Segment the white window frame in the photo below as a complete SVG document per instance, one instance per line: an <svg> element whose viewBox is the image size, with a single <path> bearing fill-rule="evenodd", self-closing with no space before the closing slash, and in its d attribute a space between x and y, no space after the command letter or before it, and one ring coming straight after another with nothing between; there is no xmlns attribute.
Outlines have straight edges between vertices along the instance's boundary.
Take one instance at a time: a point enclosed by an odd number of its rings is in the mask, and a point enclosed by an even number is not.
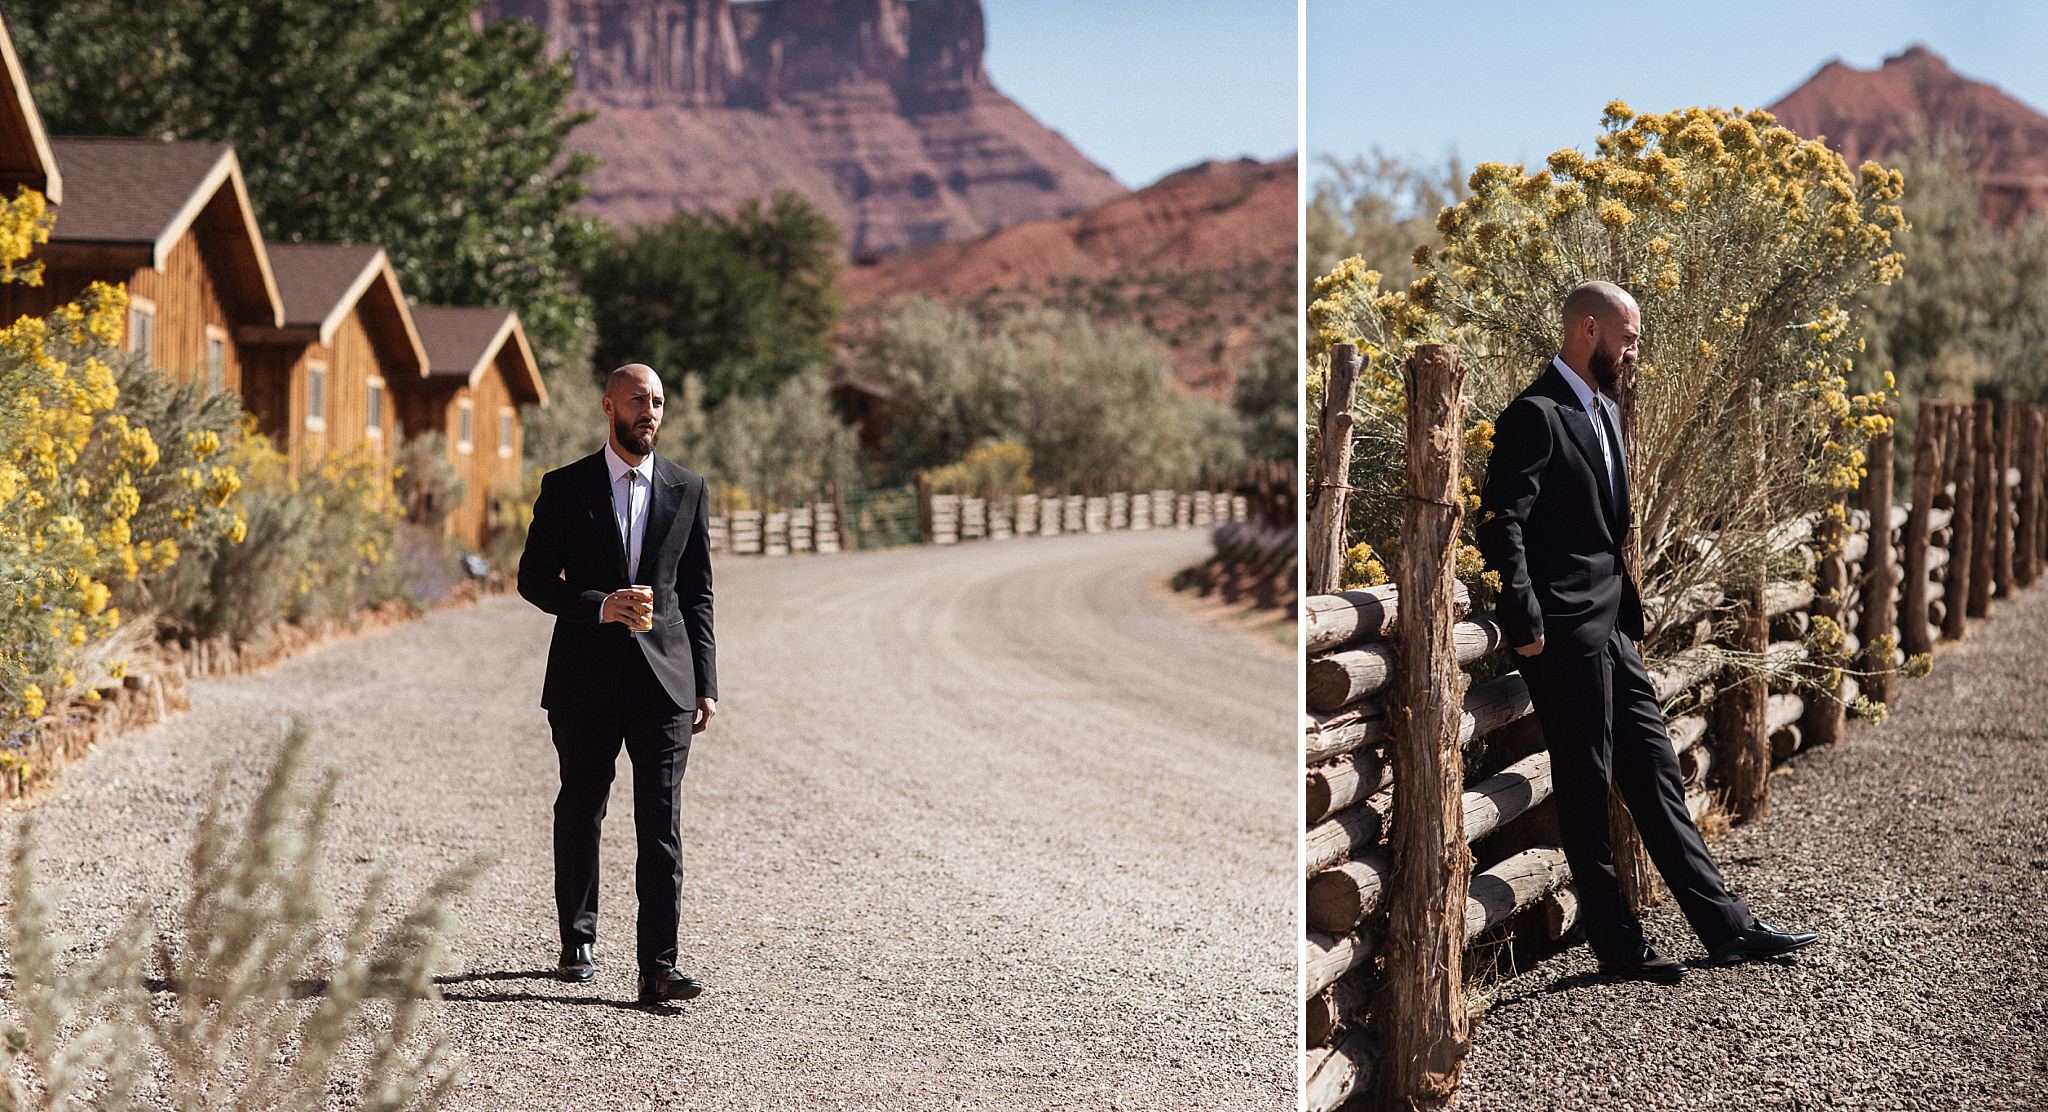
<svg viewBox="0 0 2048 1112"><path fill-rule="evenodd" d="M329 364L323 359L308 359L306 363L306 379L307 387L305 426L309 431L320 432L325 431L329 380Z"/></svg>
<svg viewBox="0 0 2048 1112"><path fill-rule="evenodd" d="M225 367L229 338L225 329L210 324L205 327L206 342L203 371L208 395L225 391ZM219 355L218 363L214 358L216 351Z"/></svg>
<svg viewBox="0 0 2048 1112"><path fill-rule="evenodd" d="M152 299L131 295L129 309L128 333L126 339L126 350L131 353L140 352L153 366L154 360L154 342L157 307ZM147 328L139 330L136 326L138 320L147 321ZM138 331L146 331L147 337L142 342L138 342Z"/></svg>
<svg viewBox="0 0 2048 1112"><path fill-rule="evenodd" d="M474 403L468 399L459 399L458 403L457 424L457 451L462 454L469 454L473 452L474 412Z"/></svg>
<svg viewBox="0 0 2048 1112"><path fill-rule="evenodd" d="M510 406L501 406L499 416L497 454L502 458L509 458L513 453L513 443L516 415L514 408Z"/></svg>
<svg viewBox="0 0 2048 1112"><path fill-rule="evenodd" d="M365 392L367 411L365 419L364 435L366 439L381 441L383 431L381 407L384 399L385 381L379 376L370 376L366 381Z"/></svg>

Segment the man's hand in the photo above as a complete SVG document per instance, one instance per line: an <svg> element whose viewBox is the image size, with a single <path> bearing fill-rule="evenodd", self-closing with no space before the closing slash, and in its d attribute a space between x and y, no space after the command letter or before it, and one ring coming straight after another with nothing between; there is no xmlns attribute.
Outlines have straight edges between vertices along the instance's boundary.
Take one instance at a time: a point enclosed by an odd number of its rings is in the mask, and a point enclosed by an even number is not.
<svg viewBox="0 0 2048 1112"><path fill-rule="evenodd" d="M1543 637L1539 636L1532 644L1521 646L1516 646L1513 651L1522 657L1532 657L1540 654L1543 650L1545 642Z"/></svg>
<svg viewBox="0 0 2048 1112"><path fill-rule="evenodd" d="M705 732L716 713L716 699L701 697L697 701L696 713L693 718L692 735Z"/></svg>
<svg viewBox="0 0 2048 1112"><path fill-rule="evenodd" d="M652 615L652 590L638 590L627 588L609 593L601 606L600 622L620 622L629 626L643 626Z"/></svg>

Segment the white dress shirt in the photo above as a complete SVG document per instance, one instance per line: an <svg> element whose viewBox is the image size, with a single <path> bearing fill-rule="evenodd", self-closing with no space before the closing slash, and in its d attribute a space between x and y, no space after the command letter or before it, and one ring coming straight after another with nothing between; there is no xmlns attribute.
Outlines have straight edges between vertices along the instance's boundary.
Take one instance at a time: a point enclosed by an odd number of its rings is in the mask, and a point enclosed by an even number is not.
<svg viewBox="0 0 2048 1112"><path fill-rule="evenodd" d="M627 557L629 583L638 583L637 568L645 532L650 493L653 457L651 453L637 465L627 465L607 440L603 452L610 478L611 498L615 519Z"/></svg>
<svg viewBox="0 0 2048 1112"><path fill-rule="evenodd" d="M1609 443L1609 420L1613 420L1613 429L1620 427L1611 402L1596 393L1558 357L1553 357L1553 366L1568 384L1592 423L1596 440L1600 446L1607 475L1610 500L1618 498L1617 460L1620 448Z"/></svg>

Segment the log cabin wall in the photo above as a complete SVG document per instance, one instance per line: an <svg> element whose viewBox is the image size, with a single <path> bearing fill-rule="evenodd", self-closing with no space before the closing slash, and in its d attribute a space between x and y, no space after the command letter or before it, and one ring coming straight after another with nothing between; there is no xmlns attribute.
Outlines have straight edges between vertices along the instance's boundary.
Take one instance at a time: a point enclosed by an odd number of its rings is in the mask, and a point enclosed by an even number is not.
<svg viewBox="0 0 2048 1112"><path fill-rule="evenodd" d="M297 475L335 454L361 450L376 458L380 475L389 477L398 433L398 406L391 388L393 378L412 377L410 372L386 372L357 306L338 325L332 346L318 342L250 345L245 404L258 417L259 427L288 459L291 473ZM322 371L322 414L311 413L313 370ZM370 424L371 384L378 385L377 425Z"/></svg>
<svg viewBox="0 0 2048 1112"><path fill-rule="evenodd" d="M218 289L217 268L225 263L219 252L205 245L207 233L196 226L173 247L162 270L151 267L45 265L42 285L0 284L0 317L10 321L26 315L44 315L60 305L77 300L93 280L126 287L131 301L129 320L132 326L138 309L152 315L150 363L182 383L205 380L210 340L220 343L221 389L240 392L243 382L243 365L250 353L232 338L234 325ZM134 336L123 336L122 347L132 349Z"/></svg>
<svg viewBox="0 0 2048 1112"><path fill-rule="evenodd" d="M151 358L155 366L181 382L207 381L211 343L219 345L221 364L219 386L222 390L241 391L243 354L232 337L234 324L222 299L217 274L227 263L204 229L196 225L170 251L161 270L145 266L134 271L127 281L131 297L145 299L155 307Z"/></svg>

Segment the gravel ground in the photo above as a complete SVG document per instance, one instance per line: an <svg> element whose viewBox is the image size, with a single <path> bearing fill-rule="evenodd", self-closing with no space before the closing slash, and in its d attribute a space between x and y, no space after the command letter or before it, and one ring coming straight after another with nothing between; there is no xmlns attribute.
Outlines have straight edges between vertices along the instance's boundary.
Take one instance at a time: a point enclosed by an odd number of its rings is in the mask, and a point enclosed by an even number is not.
<svg viewBox="0 0 2048 1112"><path fill-rule="evenodd" d="M195 683L191 712L89 754L37 803L47 870L64 891L65 932L82 941L102 937L137 894L169 906L179 891L183 853L218 759L232 762L245 797L292 712L313 724L315 756L346 769L324 879L339 900L351 900L377 860L398 871L394 908L439 869L479 847L501 856L481 891L457 907L467 929L453 948L466 973L446 988L445 1018L469 1067L454 1106L467 1109L1098 1108L1287 1109L1295 1106L1295 675L1291 659L1187 618L1157 584L1207 551L1204 534L1175 530L718 565L722 714L695 746L685 782L683 966L709 985L701 999L665 1015L633 1008L630 793L623 759L605 832L598 979L582 987L556 983L548 819L557 775L538 694L550 619L515 598L500 598L308 652L261 675Z"/></svg>
<svg viewBox="0 0 2048 1112"><path fill-rule="evenodd" d="M1583 945L1507 983L1475 1035L1458 1110L1607 1109L1905 1109L2040 1110L2048 1107L2048 831L2038 792L2048 777L2048 727L2042 719L2042 660L2048 660L2048 590L2037 587L1997 606L1960 644L1938 648L1932 676L1907 683L1891 718L1880 726L1851 723L1840 746L1801 754L1772 777L1772 814L1760 823L1739 827L1713 846L1733 889L1776 926L1820 931L1821 942L1778 962L1694 970L1675 988L1600 981ZM1647 917L1651 935L1683 961L1701 957L1701 946L1669 904Z"/></svg>

